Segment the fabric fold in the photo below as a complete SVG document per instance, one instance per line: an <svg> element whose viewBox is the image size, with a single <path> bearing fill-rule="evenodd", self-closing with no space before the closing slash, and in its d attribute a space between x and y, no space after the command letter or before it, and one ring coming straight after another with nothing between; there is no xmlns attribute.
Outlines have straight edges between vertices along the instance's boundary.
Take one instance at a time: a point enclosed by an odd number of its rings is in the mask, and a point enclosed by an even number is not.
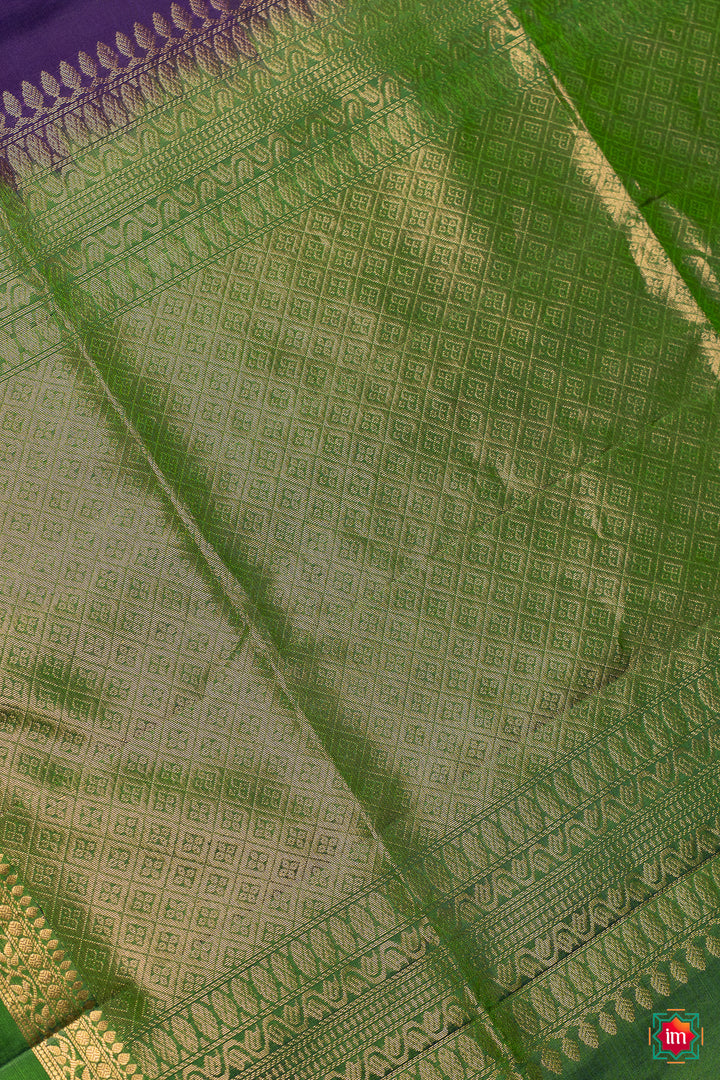
<svg viewBox="0 0 720 1080"><path fill-rule="evenodd" d="M631 1017L631 996L645 1011L671 994L670 976L712 964L717 916L717 505L718 392L712 248L682 209L666 210L618 170L613 131L586 108L570 63L542 21L494 3L423 2L213 13L202 4L150 42L105 76L68 68L55 106L27 95L3 141L15 186L4 191L1 426L7 465L3 561L3 842L81 967L136 1064L147 1076L532 1077L581 1061ZM92 1046L94 1013L72 1014L33 1053L49 1076L83 1068L61 1041Z"/></svg>

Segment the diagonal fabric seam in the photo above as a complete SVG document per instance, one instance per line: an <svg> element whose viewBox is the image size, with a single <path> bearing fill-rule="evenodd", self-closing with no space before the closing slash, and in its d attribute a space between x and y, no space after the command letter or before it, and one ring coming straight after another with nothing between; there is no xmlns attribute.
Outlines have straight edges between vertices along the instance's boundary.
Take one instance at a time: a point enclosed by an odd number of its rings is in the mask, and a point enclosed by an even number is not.
<svg viewBox="0 0 720 1080"><path fill-rule="evenodd" d="M535 59L541 63L554 92L565 108L569 109L575 123L587 130L578 111L540 52L510 8L502 5L502 1L492 3L489 9L498 20L508 22L516 36L502 45L497 51L511 53L514 49L519 53L525 52L525 59L532 66L532 59L528 54L528 44L537 55ZM649 421L635 432L614 442L598 451L578 460L573 467L559 476L553 482L537 491L538 496L551 493L569 482L585 467L590 467L615 450L632 444L653 428L686 407L690 407L707 391L701 391L680 399L674 406ZM253 13L264 11L276 11L293 18L292 0L262 0L258 7L251 9ZM142 61L137 61L135 65L115 71L108 78L111 84L110 89L121 76L134 76L141 69ZM188 48L206 28L202 27L188 32L187 37L180 40L172 39L166 48L172 43L181 48ZM252 15L243 10L232 17L238 24L242 23L251 31ZM325 10L322 0L308 0L308 11L320 13ZM62 113L77 111L79 102L73 96ZM513 513L513 506L509 505L495 511L494 518ZM527 81L527 71L519 71L520 82ZM55 116L56 109L51 107L48 111L48 122ZM123 125L111 124L111 133L122 129ZM28 118L23 123L32 124ZM4 377L13 372L9 370ZM191 273L198 267L193 266Z"/></svg>
<svg viewBox="0 0 720 1080"><path fill-rule="evenodd" d="M63 345L68 349L71 341L99 387L111 411L135 444L152 473L156 483L192 545L198 552L209 575L241 622L258 656L267 664L278 687L289 703L303 731L315 741L326 760L330 763L360 809L364 822L392 867L396 870L408 894L420 903L423 914L435 931L462 987L479 1009L479 1015L489 1027L498 1052L514 1070L529 1066L521 1046L509 1030L497 1030L494 1023L489 1023L489 1000L483 1001L476 988L477 980L470 981L464 970L462 959L455 954L452 943L444 940L442 929L427 912L423 897L382 836L365 804L352 788L285 680L275 648L256 625L251 601L241 584L205 536L189 510L175 492L121 403L109 386L85 338L82 327L83 317L73 303L72 287L67 284L60 268L55 266L47 276L41 271L42 258L23 207L13 192L0 187L0 209L8 232L16 243L15 258L21 272L45 291L50 305L70 339Z"/></svg>
<svg viewBox="0 0 720 1080"><path fill-rule="evenodd" d="M578 169L586 177L615 223L621 227L627 238L631 254L651 293L662 296L670 306L692 325L708 327L701 336L701 345L711 371L720 379L720 329L695 294L683 273L651 227L646 216L631 195L605 154L598 140L593 137L577 105L565 88L531 35L523 26L518 16L512 13L522 30L523 40L529 59L534 59L544 72L558 99L569 113L577 130L573 159ZM661 272L651 261L659 256L664 264Z"/></svg>
<svg viewBox="0 0 720 1080"><path fill-rule="evenodd" d="M245 622L244 633L249 634L254 645L267 662L280 688L290 702L304 729L310 732L319 743L326 758L346 784L344 776L300 706L295 701L281 671L272 645L266 641L247 609L250 602L242 587L212 546L205 538L190 513L175 493L118 399L112 392L91 352L83 343L83 334L66 309L71 306L67 299L61 300L56 296L50 283L37 268L33 254L35 246L25 225L25 243L20 242L24 256L31 259L30 266L22 259L24 273L34 273L42 287L48 290L48 299L59 314L64 328L76 342L78 350L99 384L114 413L139 448L164 496L170 503L184 530L200 553L207 568L236 613L240 614ZM374 824L362 801L347 784L353 797L357 802L370 829L410 893L422 900L407 873L389 850ZM455 957L451 942L446 942L442 927L436 926L432 917L428 916L463 984L484 1011L492 1007L492 1002L482 1002L463 972L461 962ZM24 231L16 217L14 235ZM64 293L64 282L58 291ZM7 218L9 222L13 214L8 213Z"/></svg>
<svg viewBox="0 0 720 1080"><path fill-rule="evenodd" d="M287 685L274 650L255 624L252 611L248 611L249 598L233 573L228 568L204 535L187 508L177 496L119 401L112 392L90 350L83 344L83 334L74 323L67 310L67 304L58 300L50 286L51 303L60 311L62 321L78 340L82 357L90 367L113 411L134 441L141 447L142 453L165 497L171 504L175 513L201 555L214 580L218 583L235 611L240 613L247 624L254 645L267 661L279 686L292 704L300 722L312 731L315 738L322 742L317 732L294 698ZM351 793L360 806L373 834L387 854L392 865L395 861L375 827L360 798L350 789ZM574 118L582 123L581 136L589 137L579 114L568 98L566 103L576 114ZM341 769L323 746L326 756L345 782ZM552 70L547 69L554 84L564 93ZM626 231L634 223L624 219L621 223ZM627 200L633 201L623 187ZM602 160L611 168L603 155ZM547 66L539 53L543 66ZM48 284L40 273L44 285ZM647 225L647 232L652 236L651 231ZM594 144L601 155L600 147ZM676 276L681 276L675 267ZM690 323L698 320L689 318Z"/></svg>

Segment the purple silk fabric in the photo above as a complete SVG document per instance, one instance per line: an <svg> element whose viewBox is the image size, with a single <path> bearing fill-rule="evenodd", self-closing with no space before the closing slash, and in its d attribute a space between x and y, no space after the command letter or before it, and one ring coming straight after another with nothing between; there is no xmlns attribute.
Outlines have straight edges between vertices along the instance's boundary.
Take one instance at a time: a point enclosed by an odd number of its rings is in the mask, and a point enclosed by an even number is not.
<svg viewBox="0 0 720 1080"><path fill-rule="evenodd" d="M37 86L40 74L44 70L57 77L59 63L64 60L76 66L78 52L83 50L95 59L98 40L115 49L116 31L124 32L132 39L134 22L140 22L152 30L152 14L156 11L168 18L171 0L106 0L0 0L0 93L7 90L19 97L22 80L26 80ZM188 11L188 5L181 0L181 6Z"/></svg>

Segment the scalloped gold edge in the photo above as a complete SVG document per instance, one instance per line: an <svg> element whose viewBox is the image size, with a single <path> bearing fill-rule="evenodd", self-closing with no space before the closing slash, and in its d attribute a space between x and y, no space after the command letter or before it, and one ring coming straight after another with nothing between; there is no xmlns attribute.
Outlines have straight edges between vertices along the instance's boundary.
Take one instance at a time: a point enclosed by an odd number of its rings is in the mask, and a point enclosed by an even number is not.
<svg viewBox="0 0 720 1080"><path fill-rule="evenodd" d="M99 1009L89 1010L91 995L10 862L0 853L0 999L39 1062L51 1080L68 1080L90 1076L108 1080L142 1080L141 1075Z"/></svg>
<svg viewBox="0 0 720 1080"><path fill-rule="evenodd" d="M143 1080L142 1076L114 1032L103 1018L101 1010L95 1010L80 1017L33 1048L32 1052L51 1080L78 1080L90 1076L104 1080Z"/></svg>
<svg viewBox="0 0 720 1080"><path fill-rule="evenodd" d="M31 1044L46 1036L48 1032L68 1022L88 1007L91 995L49 926L42 912L34 902L9 861L0 852L0 998L26 1041Z"/></svg>

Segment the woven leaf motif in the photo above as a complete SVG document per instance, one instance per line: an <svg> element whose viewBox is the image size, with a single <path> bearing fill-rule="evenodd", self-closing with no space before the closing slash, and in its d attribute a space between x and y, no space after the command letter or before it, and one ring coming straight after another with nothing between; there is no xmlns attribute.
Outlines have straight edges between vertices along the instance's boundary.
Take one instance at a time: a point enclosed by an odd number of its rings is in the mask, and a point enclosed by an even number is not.
<svg viewBox="0 0 720 1080"><path fill-rule="evenodd" d="M706 17L692 0L685 35L641 2L644 29L589 2L582 15L521 0L513 14L483 4L394 2L252 8L190 0L97 44L97 64L84 52L6 95L3 141L21 199L3 192L3 252L25 286L3 286L0 418L8 507L0 549L4 691L15 708L0 747L8 800L7 839L22 858L39 837L38 880L79 954L65 964L60 1000L69 1003L86 966L112 999L116 965L138 998L126 1006L133 1053L150 1074L451 1077L531 1074L536 1052L553 1074L602 1052L619 1031L713 962L718 904L717 677L717 375L720 368L711 252L717 250L715 133L686 104L715 93Z"/></svg>

